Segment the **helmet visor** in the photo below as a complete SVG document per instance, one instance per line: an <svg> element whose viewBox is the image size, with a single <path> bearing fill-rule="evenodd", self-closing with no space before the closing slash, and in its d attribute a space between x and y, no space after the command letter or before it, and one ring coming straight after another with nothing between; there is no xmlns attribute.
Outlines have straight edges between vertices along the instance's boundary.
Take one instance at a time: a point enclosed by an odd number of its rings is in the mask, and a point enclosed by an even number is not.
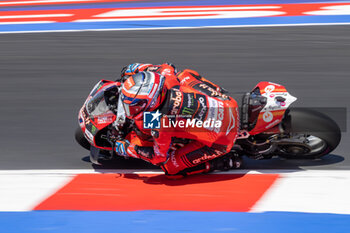
<svg viewBox="0 0 350 233"><path fill-rule="evenodd" d="M129 117L134 117L138 115L140 113L146 108L147 104L147 100L141 99L135 99L134 101L129 104L128 104L123 101L123 105L125 112L126 116Z"/></svg>

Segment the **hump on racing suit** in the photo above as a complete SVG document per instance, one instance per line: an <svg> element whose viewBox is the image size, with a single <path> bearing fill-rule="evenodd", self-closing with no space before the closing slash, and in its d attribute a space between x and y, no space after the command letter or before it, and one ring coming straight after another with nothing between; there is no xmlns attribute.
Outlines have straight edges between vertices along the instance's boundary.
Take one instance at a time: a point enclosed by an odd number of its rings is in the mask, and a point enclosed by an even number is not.
<svg viewBox="0 0 350 233"><path fill-rule="evenodd" d="M186 69L182 71L178 71L174 64L167 62L159 65L155 65L148 63L134 63L129 65L122 68L121 73L122 81L125 81L126 78L139 72L145 71L156 72L166 77L167 78L167 82L169 85L169 81L174 81L173 79L179 80L179 85L183 86L189 86L210 96L216 96L223 95L228 92L223 88L211 82L203 77L197 72L190 69ZM173 84L177 86L177 83Z"/></svg>
<svg viewBox="0 0 350 233"><path fill-rule="evenodd" d="M187 86L189 86L201 92L210 96L219 98L223 97L224 99L228 96L224 94L228 92L225 89L211 82L203 77L197 72L193 70L187 69L185 69L177 74L177 76L180 82L180 85Z"/></svg>

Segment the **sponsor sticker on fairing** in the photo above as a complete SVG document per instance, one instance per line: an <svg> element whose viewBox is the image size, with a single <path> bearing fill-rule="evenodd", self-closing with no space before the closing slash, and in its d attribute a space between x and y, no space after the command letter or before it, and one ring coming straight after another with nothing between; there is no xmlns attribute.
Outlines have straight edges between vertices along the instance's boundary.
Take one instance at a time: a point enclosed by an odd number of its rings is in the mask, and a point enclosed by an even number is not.
<svg viewBox="0 0 350 233"><path fill-rule="evenodd" d="M273 119L273 114L271 112L267 111L263 114L263 120L268 123L269 121L270 123Z"/></svg>
<svg viewBox="0 0 350 233"><path fill-rule="evenodd" d="M274 91L275 87L274 85L270 85L266 86L264 90L265 90L266 93L270 93L270 92Z"/></svg>
<svg viewBox="0 0 350 233"><path fill-rule="evenodd" d="M113 116L101 116L103 117L98 117L97 122L98 124L102 124L111 123L113 122Z"/></svg>
<svg viewBox="0 0 350 233"><path fill-rule="evenodd" d="M93 143L93 136L91 132L89 132L86 128L85 133L86 137L89 142L92 143Z"/></svg>

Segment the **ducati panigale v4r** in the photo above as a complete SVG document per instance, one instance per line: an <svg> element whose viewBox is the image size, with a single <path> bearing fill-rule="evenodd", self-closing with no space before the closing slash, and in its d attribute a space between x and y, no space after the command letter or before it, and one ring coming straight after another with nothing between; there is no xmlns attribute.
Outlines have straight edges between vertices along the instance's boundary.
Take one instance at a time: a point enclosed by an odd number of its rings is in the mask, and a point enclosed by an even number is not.
<svg viewBox="0 0 350 233"><path fill-rule="evenodd" d="M337 124L329 117L319 112L309 109L294 109L289 106L297 99L289 94L284 86L269 82L259 82L252 91L234 99L240 104L240 128L238 137L233 148L238 153L256 159L267 159L277 156L289 159L316 159L328 154L336 148L341 138L341 133ZM92 163L98 164L102 161L107 161L117 156L114 151L114 141L123 139L134 129L133 122L125 117L119 93L121 83L105 80L100 80L93 89L79 112L79 121L80 127L76 129L75 138L79 144L90 151L90 159Z"/></svg>

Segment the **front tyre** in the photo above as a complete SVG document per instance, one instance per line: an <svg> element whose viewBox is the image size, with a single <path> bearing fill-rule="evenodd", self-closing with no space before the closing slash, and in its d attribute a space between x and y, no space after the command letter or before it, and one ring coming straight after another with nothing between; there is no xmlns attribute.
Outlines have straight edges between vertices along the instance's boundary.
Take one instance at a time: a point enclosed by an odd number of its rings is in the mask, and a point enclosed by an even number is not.
<svg viewBox="0 0 350 233"><path fill-rule="evenodd" d="M90 144L86 138L85 137L80 127L78 127L75 131L75 139L78 143L81 146L87 150L90 150Z"/></svg>
<svg viewBox="0 0 350 233"><path fill-rule="evenodd" d="M324 114L310 109L304 109L292 108L287 110L285 117L282 123L283 128L288 132L288 136L283 138L277 142L277 147L276 154L283 158L292 159L317 159L333 151L338 145L341 139L341 132L336 122Z"/></svg>

